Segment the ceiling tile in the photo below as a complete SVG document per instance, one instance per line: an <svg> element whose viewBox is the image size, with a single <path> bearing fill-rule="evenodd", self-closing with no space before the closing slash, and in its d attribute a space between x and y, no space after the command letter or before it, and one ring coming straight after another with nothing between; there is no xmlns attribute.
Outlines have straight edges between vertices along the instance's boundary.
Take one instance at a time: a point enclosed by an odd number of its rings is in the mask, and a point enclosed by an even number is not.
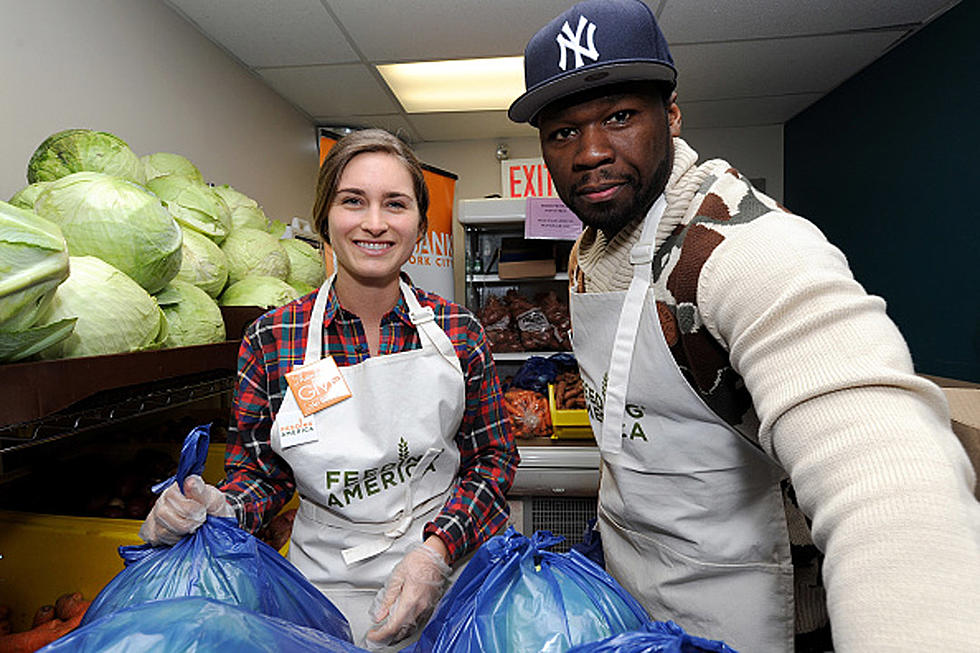
<svg viewBox="0 0 980 653"><path fill-rule="evenodd" d="M413 124L424 141L444 141L506 137L537 137L537 130L529 125L514 123L508 119L505 111L488 111L484 112L474 112L411 114L407 119Z"/></svg>
<svg viewBox="0 0 980 653"><path fill-rule="evenodd" d="M416 0L397 2L389 0L325 0L341 23L355 41L364 57L372 61L402 61L484 57L522 54L527 41L535 31L572 4L569 0L493 0Z"/></svg>
<svg viewBox="0 0 980 653"><path fill-rule="evenodd" d="M682 115L682 124L684 129L701 129L781 124L818 100L823 95L819 93L806 93L806 94L709 101L678 102Z"/></svg>
<svg viewBox="0 0 980 653"><path fill-rule="evenodd" d="M247 65L251 67L322 64L353 62L359 60L332 18L318 0L235 0L231 2L219 0L165 0L194 23L212 40L218 43Z"/></svg>
<svg viewBox="0 0 980 653"><path fill-rule="evenodd" d="M682 45L671 49L678 71L678 93L684 101L762 96L829 91L881 55L903 32L872 32L772 40Z"/></svg>
<svg viewBox="0 0 980 653"><path fill-rule="evenodd" d="M708 1L666 0L664 8L659 17L659 23L670 43L683 43L833 33L921 23L952 4L951 0L889 0L885 1L823 0L816 2L778 2L771 0L712 0Z"/></svg>
<svg viewBox="0 0 980 653"><path fill-rule="evenodd" d="M318 116L314 118L317 124L322 127L378 128L386 130L398 136L410 144L418 143L422 140L418 133L405 117L400 114L388 114L386 115L364 116L353 117L349 116Z"/></svg>
<svg viewBox="0 0 980 653"><path fill-rule="evenodd" d="M399 108L381 83L365 64L260 69L256 71L271 87L312 116L335 116L349 114L384 114L397 113Z"/></svg>

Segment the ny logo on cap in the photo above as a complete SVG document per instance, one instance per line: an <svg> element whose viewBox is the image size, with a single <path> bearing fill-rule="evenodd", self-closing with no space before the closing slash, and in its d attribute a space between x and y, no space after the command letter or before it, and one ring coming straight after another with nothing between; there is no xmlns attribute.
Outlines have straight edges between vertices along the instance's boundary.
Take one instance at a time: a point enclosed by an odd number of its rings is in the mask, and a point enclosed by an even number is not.
<svg viewBox="0 0 980 653"><path fill-rule="evenodd" d="M594 61L599 58L599 54L594 45L594 34L597 26L584 16L580 16L576 31L573 33L567 20L563 26L561 31L555 39L561 48L559 66L563 71L567 69L566 52L571 49L575 55L575 69L584 65L583 55L588 57ZM583 31L585 34L587 46L582 44Z"/></svg>

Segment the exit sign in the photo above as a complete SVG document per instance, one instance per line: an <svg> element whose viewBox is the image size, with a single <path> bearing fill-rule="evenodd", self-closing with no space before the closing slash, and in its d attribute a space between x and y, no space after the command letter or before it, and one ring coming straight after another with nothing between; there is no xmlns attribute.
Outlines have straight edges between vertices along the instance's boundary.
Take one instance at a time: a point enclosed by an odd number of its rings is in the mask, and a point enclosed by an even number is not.
<svg viewBox="0 0 980 653"><path fill-rule="evenodd" d="M550 174L541 157L536 159L513 159L501 161L501 179L502 197L507 198L550 197L557 197Z"/></svg>

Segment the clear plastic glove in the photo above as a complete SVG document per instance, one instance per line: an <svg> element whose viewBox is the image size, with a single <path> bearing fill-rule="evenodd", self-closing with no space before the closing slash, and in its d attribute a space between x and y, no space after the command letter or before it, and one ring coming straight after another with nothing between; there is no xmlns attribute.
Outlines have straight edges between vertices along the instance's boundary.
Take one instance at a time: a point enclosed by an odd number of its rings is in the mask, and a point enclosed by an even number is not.
<svg viewBox="0 0 980 653"><path fill-rule="evenodd" d="M144 541L152 545L173 545L183 537L197 530L204 522L208 514L225 517L234 516L234 511L222 492L213 486L206 484L200 476L192 475L185 478L183 494L176 483L170 484L157 499L148 516L140 528L139 535Z"/></svg>
<svg viewBox="0 0 980 653"><path fill-rule="evenodd" d="M393 570L385 584L375 597L371 615L377 626L368 631L365 642L370 646L387 646L399 641L413 633L431 614L446 588L452 569L444 560L443 555L421 542L408 552Z"/></svg>

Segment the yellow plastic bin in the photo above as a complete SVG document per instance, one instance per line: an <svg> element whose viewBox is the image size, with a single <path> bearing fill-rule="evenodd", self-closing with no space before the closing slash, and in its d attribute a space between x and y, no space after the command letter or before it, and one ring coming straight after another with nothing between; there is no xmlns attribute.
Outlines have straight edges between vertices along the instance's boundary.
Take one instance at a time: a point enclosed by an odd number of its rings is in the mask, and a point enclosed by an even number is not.
<svg viewBox="0 0 980 653"><path fill-rule="evenodd" d="M62 594L79 591L90 601L125 566L117 551L120 545L142 544L138 532L142 522L138 520L59 516L7 511L0 511L0 602L12 608L12 626L15 631L28 629L38 607L53 603Z"/></svg>
<svg viewBox="0 0 980 653"><path fill-rule="evenodd" d="M548 395L549 407L553 430L552 439L590 439L594 438L586 409L557 409L556 405L554 384L548 384Z"/></svg>
<svg viewBox="0 0 980 653"><path fill-rule="evenodd" d="M225 444L209 444L204 470L201 477L209 484L215 484L221 481L225 477L224 468L224 462Z"/></svg>

